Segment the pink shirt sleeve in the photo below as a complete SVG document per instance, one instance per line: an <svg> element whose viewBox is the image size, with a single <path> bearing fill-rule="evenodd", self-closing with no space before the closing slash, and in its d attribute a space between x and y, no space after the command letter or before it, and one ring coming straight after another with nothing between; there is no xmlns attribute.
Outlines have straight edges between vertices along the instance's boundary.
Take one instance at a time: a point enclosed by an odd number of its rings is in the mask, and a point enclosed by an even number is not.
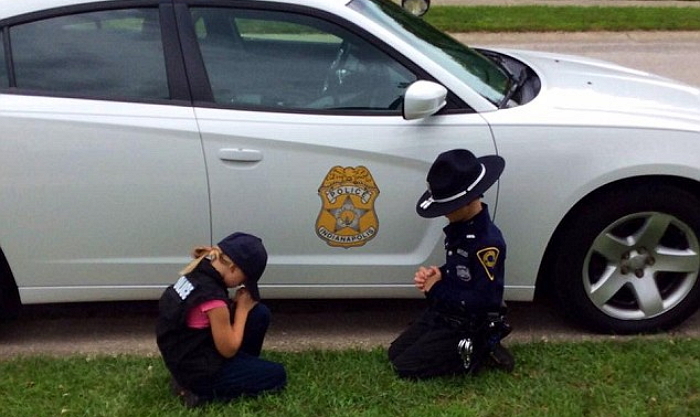
<svg viewBox="0 0 700 417"><path fill-rule="evenodd" d="M226 303L222 300L209 300L191 309L187 314L187 324L189 328L201 329L209 327L210 325L209 319L207 313L210 310L221 307L227 307Z"/></svg>

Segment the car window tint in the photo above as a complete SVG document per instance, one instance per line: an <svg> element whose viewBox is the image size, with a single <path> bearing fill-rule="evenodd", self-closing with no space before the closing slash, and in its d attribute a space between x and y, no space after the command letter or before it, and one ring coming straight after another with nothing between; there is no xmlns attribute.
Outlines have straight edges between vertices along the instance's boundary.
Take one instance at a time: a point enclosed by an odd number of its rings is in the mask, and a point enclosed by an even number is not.
<svg viewBox="0 0 700 417"><path fill-rule="evenodd" d="M359 110L386 113L398 113L404 91L417 78L408 69L365 40L338 26L318 18L294 13L254 10L203 8L194 8L192 12L199 43L216 102L227 106L300 110Z"/></svg>
<svg viewBox="0 0 700 417"><path fill-rule="evenodd" d="M0 33L0 88L5 88L9 87L9 82L7 69L7 65L5 55L4 41L4 37L2 33Z"/></svg>
<svg viewBox="0 0 700 417"><path fill-rule="evenodd" d="M18 88L70 95L135 99L161 99L169 97L164 57L157 9L147 9L111 10L76 14L41 20L12 27L10 33L16 84Z"/></svg>

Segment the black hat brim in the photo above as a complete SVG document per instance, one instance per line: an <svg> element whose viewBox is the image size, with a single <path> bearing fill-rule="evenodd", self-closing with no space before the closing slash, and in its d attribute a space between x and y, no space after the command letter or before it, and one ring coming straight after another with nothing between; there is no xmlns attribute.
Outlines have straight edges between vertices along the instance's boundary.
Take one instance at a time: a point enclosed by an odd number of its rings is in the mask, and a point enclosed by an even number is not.
<svg viewBox="0 0 700 417"><path fill-rule="evenodd" d="M484 165L486 172L484 176L474 188L462 196L454 200L442 203L432 202L427 208L423 208L424 203L433 196L430 191L426 191L418 200L416 206L416 211L421 217L428 218L440 217L453 212L484 194L499 178L503 171L505 166L505 161L502 157L495 155L490 155L477 158L480 163ZM465 188L469 185L465 183Z"/></svg>

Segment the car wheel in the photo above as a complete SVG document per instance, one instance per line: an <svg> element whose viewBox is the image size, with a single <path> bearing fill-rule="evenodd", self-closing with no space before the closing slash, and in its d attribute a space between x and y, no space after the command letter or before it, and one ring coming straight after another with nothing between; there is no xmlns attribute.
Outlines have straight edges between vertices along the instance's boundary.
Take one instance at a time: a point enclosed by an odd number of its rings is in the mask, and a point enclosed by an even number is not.
<svg viewBox="0 0 700 417"><path fill-rule="evenodd" d="M594 198L583 206L566 225L554 267L554 282L559 301L571 316L586 326L597 331L626 334L666 330L680 323L696 311L700 302L700 282L698 276L700 265L700 200L694 195L674 186L659 184L641 184L616 189Z"/></svg>

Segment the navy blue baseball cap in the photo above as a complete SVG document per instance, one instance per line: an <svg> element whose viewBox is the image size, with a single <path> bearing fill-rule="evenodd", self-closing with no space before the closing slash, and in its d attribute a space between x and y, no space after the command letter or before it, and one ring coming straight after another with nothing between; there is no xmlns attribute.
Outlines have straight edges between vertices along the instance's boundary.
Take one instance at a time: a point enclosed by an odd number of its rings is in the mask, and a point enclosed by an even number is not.
<svg viewBox="0 0 700 417"><path fill-rule="evenodd" d="M254 300L260 300L260 295L258 286L258 282L262 275L266 267L268 257L267 252L260 238L250 234L240 232L236 232L228 236L219 242L217 246L243 271L246 277L244 284Z"/></svg>

